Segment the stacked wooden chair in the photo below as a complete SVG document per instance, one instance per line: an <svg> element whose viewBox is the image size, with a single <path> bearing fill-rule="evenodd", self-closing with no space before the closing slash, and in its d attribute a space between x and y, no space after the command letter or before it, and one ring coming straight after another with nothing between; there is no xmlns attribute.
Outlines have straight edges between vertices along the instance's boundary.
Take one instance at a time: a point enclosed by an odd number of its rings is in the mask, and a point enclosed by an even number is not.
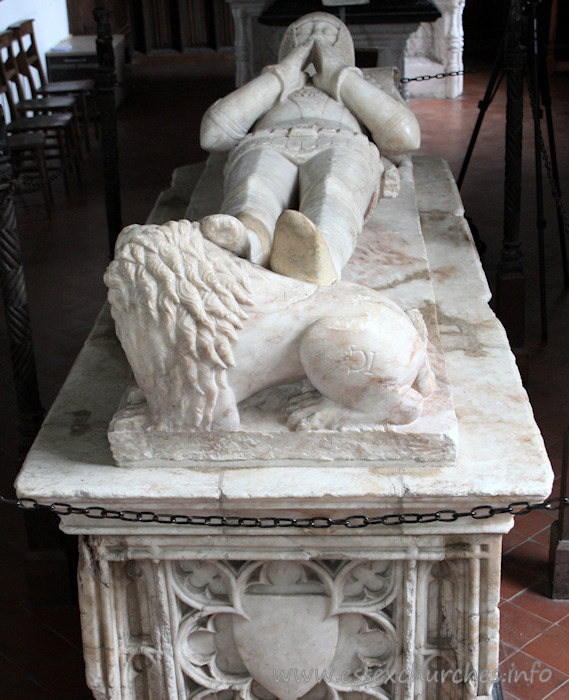
<svg viewBox="0 0 569 700"><path fill-rule="evenodd" d="M0 95L4 95L8 104L11 120L7 125L9 136L9 146L13 155L12 161L17 175L33 170L40 178L48 212L53 201L47 174L47 161L53 162L57 158L57 167L61 168L66 190L70 191L68 175L71 162L74 163L77 176L80 182L80 148L74 111L74 101L47 101L41 104L30 103L25 100L21 103L15 99L12 89L13 85L18 96L24 95L16 60L12 48L13 37L10 31L0 32ZM31 111L35 116L26 116ZM42 100L37 96L32 100ZM63 111L67 105L67 111Z"/></svg>
<svg viewBox="0 0 569 700"><path fill-rule="evenodd" d="M37 91L31 90L32 98L26 98L25 87L13 51L13 45L11 41L13 37L11 30L6 30L2 35L1 46L6 49L7 59L4 64L4 69L7 77L13 84L17 92L18 100L16 107L19 117L27 116L30 112L34 114L65 113L71 113L73 117L73 122L77 135L79 134L76 98L72 95L50 96L37 96Z"/></svg>
<svg viewBox="0 0 569 700"><path fill-rule="evenodd" d="M96 110L92 110L94 90L94 81L89 79L49 82L46 77L38 51L33 26L34 20L28 19L12 24L9 28L18 47L16 59L19 72L26 78L33 98L43 97L73 97L77 99L79 106L79 113L86 145L90 150L88 125L92 116L97 130Z"/></svg>
<svg viewBox="0 0 569 700"><path fill-rule="evenodd" d="M53 203L53 197L49 179L45 150L46 136L41 132L31 132L8 135L8 145L10 152L12 165L16 176L34 175L38 177L43 194L46 210L49 218Z"/></svg>

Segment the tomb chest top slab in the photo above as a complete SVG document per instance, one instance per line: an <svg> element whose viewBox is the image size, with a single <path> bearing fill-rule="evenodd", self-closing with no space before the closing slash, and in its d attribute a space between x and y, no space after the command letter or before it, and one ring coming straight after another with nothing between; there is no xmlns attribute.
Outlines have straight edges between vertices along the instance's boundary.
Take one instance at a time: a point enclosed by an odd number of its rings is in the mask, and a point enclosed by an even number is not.
<svg viewBox="0 0 569 700"><path fill-rule="evenodd" d="M414 165L418 206L432 280L440 334L458 426L458 456L454 467L405 467L385 463L338 467L332 460L316 465L294 467L251 462L229 468L215 464L191 469L169 465L158 468L116 468L107 441L107 428L130 378L130 370L116 338L108 309L104 309L46 420L17 480L17 495L45 501L169 512L253 510L258 512L337 513L362 509L389 512L473 506L485 503L504 505L515 500L539 500L548 497L554 476L504 332L488 305L489 290L464 218L460 199L447 165L439 159L417 158ZM196 165L176 172L173 188L155 211L174 219L182 216L195 180Z"/></svg>

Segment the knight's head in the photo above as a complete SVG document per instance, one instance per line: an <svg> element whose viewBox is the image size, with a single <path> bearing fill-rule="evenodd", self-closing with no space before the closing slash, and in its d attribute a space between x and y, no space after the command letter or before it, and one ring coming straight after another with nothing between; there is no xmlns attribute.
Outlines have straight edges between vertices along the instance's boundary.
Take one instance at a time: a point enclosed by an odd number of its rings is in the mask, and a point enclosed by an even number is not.
<svg viewBox="0 0 569 700"><path fill-rule="evenodd" d="M290 25L285 32L279 48L279 62L298 46L314 40L333 46L343 60L346 65L355 65L354 45L350 32L342 21L332 14L321 12L315 12L303 16Z"/></svg>

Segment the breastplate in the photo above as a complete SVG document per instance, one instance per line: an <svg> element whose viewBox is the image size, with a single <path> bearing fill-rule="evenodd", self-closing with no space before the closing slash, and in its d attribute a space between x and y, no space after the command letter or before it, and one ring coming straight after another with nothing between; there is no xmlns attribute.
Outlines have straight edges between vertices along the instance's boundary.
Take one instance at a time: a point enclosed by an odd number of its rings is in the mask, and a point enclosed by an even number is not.
<svg viewBox="0 0 569 700"><path fill-rule="evenodd" d="M346 107L332 98L324 92L313 86L305 86L293 92L284 100L273 106L255 125L253 131L279 126L284 126L288 123L296 123L303 122L320 125L343 127L352 131L361 132L358 121Z"/></svg>

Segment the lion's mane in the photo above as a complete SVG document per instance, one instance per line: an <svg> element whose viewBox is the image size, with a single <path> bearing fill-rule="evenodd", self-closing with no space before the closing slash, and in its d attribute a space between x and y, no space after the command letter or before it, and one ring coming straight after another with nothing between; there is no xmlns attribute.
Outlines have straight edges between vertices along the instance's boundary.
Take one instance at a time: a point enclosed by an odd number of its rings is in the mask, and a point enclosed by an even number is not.
<svg viewBox="0 0 569 700"><path fill-rule="evenodd" d="M122 230L117 241L114 260L108 267L104 277L118 336L133 370L136 381L147 399L153 427L167 429L186 427L210 429L219 389L226 386L226 369L234 364L232 345L237 339L236 331L241 328L247 315L243 307L252 304L246 263L203 238L199 223L181 220L159 225L131 225Z"/></svg>

